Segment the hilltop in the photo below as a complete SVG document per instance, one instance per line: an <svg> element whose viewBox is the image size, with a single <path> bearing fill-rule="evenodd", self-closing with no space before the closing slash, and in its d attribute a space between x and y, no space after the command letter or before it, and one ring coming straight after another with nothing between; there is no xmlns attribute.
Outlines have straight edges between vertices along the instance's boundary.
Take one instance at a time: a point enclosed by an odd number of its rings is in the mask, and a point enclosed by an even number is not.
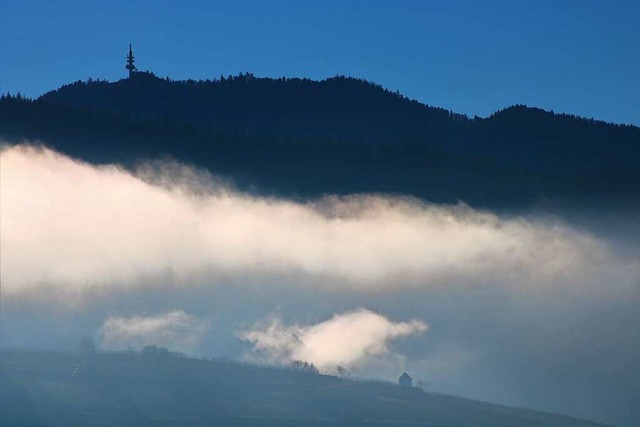
<svg viewBox="0 0 640 427"><path fill-rule="evenodd" d="M429 107L361 79L338 76L321 81L293 78L257 78L249 73L202 81L174 81L159 78L150 73L137 72L130 78L111 83L104 81L75 82L43 95L38 99L48 102L115 113L125 112L133 117L158 119L181 123L189 123L204 129L223 129L234 132L305 137L318 137L377 142L426 137L445 130L439 128L464 117L440 108Z"/></svg>
<svg viewBox="0 0 640 427"><path fill-rule="evenodd" d="M203 360L167 354L146 355L139 353L95 353L90 355L78 353L23 351L4 351L0 356L0 422L36 426L101 426L114 425L147 426L259 425L268 426L307 425L338 426L371 425L474 427L505 427L510 426L545 427L595 427L603 425L564 416L508 407L414 389L403 389L390 383L346 381L332 376L300 373L289 370L220 361Z"/></svg>
<svg viewBox="0 0 640 427"><path fill-rule="evenodd" d="M135 73L132 78L113 82L91 80L63 86L35 100L5 96L0 102L0 137L6 140L38 139L56 150L91 162L133 165L142 160L168 158L191 164L225 177L246 190L297 198L366 192L381 192L410 195L436 202L455 203L458 199L479 207L521 207L546 199L567 199L609 201L638 200L640 184L640 127L613 124L517 105L501 110L486 118L471 118L440 108L428 106L364 80L340 76L324 80L255 78L250 73L204 81L159 79L150 73Z"/></svg>

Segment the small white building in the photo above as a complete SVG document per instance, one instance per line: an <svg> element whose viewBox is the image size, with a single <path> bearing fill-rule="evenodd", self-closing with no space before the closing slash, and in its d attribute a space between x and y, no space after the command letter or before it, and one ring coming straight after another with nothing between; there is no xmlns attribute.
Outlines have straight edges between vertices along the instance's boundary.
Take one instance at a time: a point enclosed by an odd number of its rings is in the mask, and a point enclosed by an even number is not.
<svg viewBox="0 0 640 427"><path fill-rule="evenodd" d="M399 378L399 386L403 388L411 388L412 386L412 377L410 377L405 371Z"/></svg>

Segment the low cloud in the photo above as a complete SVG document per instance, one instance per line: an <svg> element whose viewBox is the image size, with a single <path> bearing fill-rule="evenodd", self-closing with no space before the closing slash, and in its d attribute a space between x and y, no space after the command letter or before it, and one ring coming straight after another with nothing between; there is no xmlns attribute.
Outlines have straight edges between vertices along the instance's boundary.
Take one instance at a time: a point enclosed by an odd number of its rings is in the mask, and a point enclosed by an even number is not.
<svg viewBox="0 0 640 427"><path fill-rule="evenodd" d="M197 348L208 326L206 322L199 319L180 310L175 310L167 313L151 316L120 317L116 316L108 318L102 326L100 331L102 348L112 350L139 349L147 345L158 345L174 350L189 352Z"/></svg>
<svg viewBox="0 0 640 427"><path fill-rule="evenodd" d="M359 195L300 202L244 194L200 171L179 164L149 163L132 173L116 166L97 166L75 161L52 151L17 145L0 150L0 278L2 285L2 346L75 348L79 339L100 329L104 348L116 349L154 344L209 356L237 358L245 354L255 360L283 362L291 358L307 359L330 371L338 364L349 365L355 375L395 379L402 369L433 384L433 390L582 416L631 426L640 416L636 406L640 377L636 362L640 356L640 281L640 216L635 211L617 211L607 219L591 208L585 218L546 216L532 210L494 213L463 206L436 205L406 197ZM423 334L424 324L411 318L428 320L430 333ZM207 328L205 319L212 319L216 331ZM276 311L281 317L263 319Z"/></svg>
<svg viewBox="0 0 640 427"><path fill-rule="evenodd" d="M337 290L384 291L458 283L495 283L541 286L577 283L594 273L591 267L612 262L606 244L560 223L520 217L503 218L463 206L435 206L409 198L373 196L329 197L308 203L247 196L199 177L189 168L146 168L137 176L113 166L98 167L76 162L52 151L20 146L4 149L1 154L2 208L0 214L2 281L6 293L31 292L42 286L60 287L71 292L94 287L126 287L169 280L174 282L218 284L231 277L242 277L244 282L258 282L267 277L298 277L297 286L304 286L314 278L314 285Z"/></svg>
<svg viewBox="0 0 640 427"><path fill-rule="evenodd" d="M338 314L327 320L313 325L284 325L279 318L273 317L257 324L252 329L239 333L240 338L249 341L253 347L250 357L274 363L285 363L291 360L301 360L313 363L321 369L333 369L339 365L350 366L366 364L370 359L389 354L391 342L402 338L421 333L427 330L427 324L417 319L396 323L381 315L365 309L359 309L354 311Z"/></svg>

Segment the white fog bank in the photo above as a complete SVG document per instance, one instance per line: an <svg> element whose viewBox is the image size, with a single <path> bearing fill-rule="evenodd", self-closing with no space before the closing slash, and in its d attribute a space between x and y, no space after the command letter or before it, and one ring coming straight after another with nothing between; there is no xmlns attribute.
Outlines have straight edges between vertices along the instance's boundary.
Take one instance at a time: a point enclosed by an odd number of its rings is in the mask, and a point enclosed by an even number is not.
<svg viewBox="0 0 640 427"><path fill-rule="evenodd" d="M389 345L392 341L427 331L427 325L422 321L415 319L408 322L395 323L382 315L363 309L359 309L349 312L335 315L329 319L313 325L284 325L280 319L274 317L255 325L251 330L240 332L239 337L253 344L253 353L247 357L271 363L285 363L291 360L299 360L311 362L321 369L330 370L340 366L352 367L358 364L369 362L371 358L389 353Z"/></svg>
<svg viewBox="0 0 640 427"><path fill-rule="evenodd" d="M304 286L305 277L320 278L326 288L389 291L405 287L431 287L466 282L510 284L521 287L558 286L565 282L575 284L602 272L593 267L617 263L616 269L637 268L637 261L612 260L605 243L560 223L521 217L504 218L463 206L444 207L426 204L410 198L374 196L331 197L307 203L247 196L204 179L185 184L184 176L169 175L176 168L158 169L150 176L147 168L143 179L114 166L98 167L81 163L51 151L19 146L1 150L1 277L5 293L29 293L41 286L59 287L71 292L94 287L127 287L151 284L168 277L184 286L195 282L216 285L223 278L240 276L254 282L264 275L301 277L296 286Z"/></svg>

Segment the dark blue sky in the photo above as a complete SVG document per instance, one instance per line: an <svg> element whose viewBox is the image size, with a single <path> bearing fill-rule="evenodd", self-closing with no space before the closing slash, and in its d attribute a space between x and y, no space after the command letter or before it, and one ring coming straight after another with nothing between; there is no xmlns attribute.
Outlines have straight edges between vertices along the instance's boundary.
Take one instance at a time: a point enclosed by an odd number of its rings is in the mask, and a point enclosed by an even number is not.
<svg viewBox="0 0 640 427"><path fill-rule="evenodd" d="M194 1L28 1L0 0L0 92L21 92L32 97L69 82L90 77L115 80L125 76L124 61L129 41L133 43L138 67L175 79L204 78L249 71L258 76L296 76L320 79L339 74L366 78L426 103L472 115L484 116L500 108L519 103L606 120L640 125L640 1L438 1L263 1L245 0L240 2Z"/></svg>

